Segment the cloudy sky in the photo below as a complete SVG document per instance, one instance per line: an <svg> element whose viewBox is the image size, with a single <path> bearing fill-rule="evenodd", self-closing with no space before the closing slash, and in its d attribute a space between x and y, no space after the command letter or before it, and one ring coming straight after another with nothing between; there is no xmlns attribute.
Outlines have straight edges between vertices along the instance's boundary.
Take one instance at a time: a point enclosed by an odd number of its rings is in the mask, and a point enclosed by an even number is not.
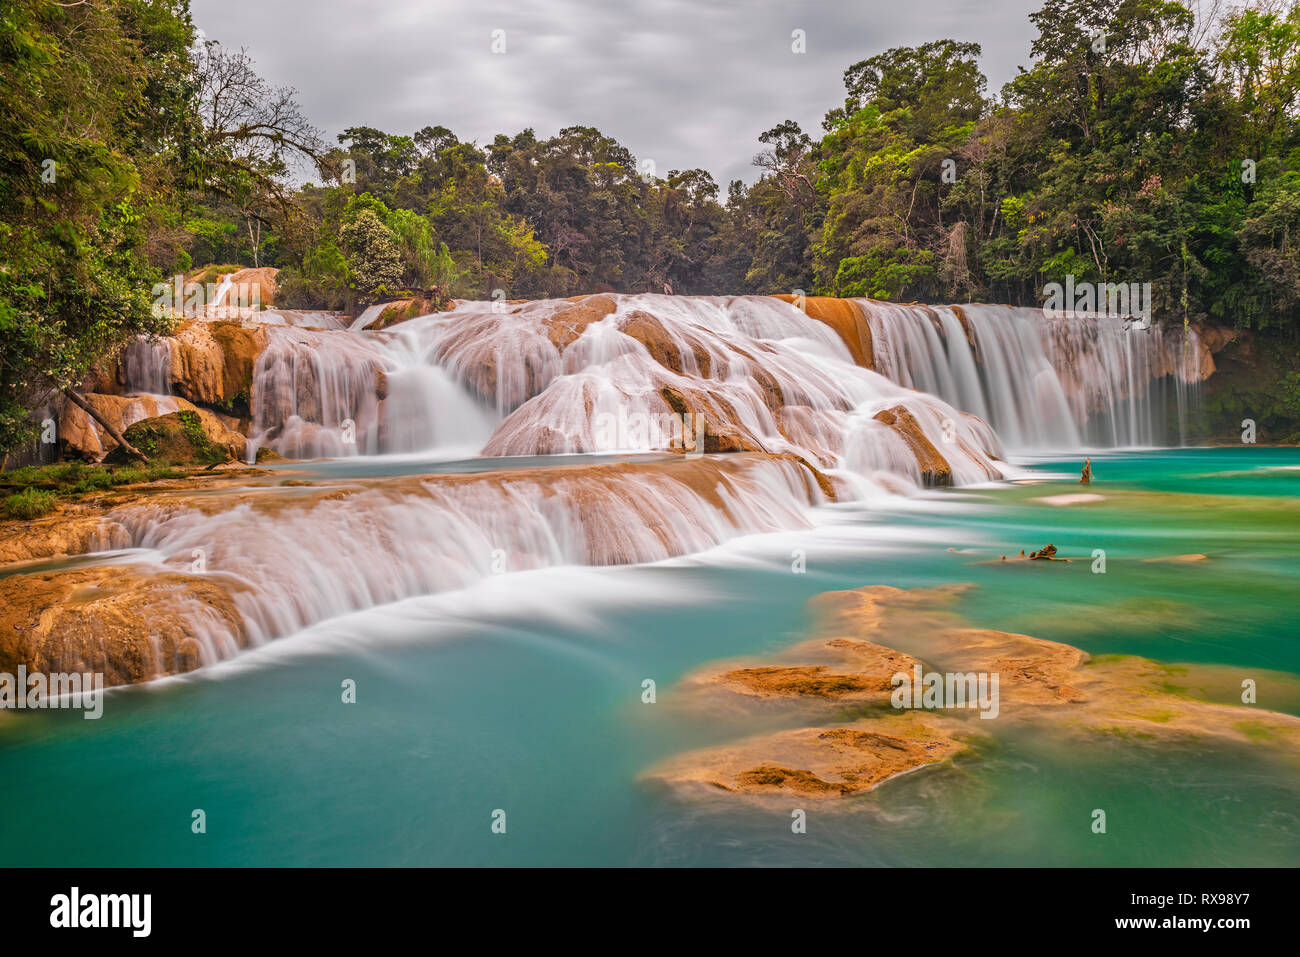
<svg viewBox="0 0 1300 957"><path fill-rule="evenodd" d="M1035 32L1027 18L1042 0L518 0L192 0L193 18L209 39L247 49L268 81L296 88L308 115L331 139L346 126L365 125L407 135L426 125L445 125L463 139L489 143L495 134L533 127L542 138L570 125L598 126L664 175L669 169L705 167L723 187L732 178L755 179L751 162L761 132L790 117L818 136L824 111L843 102L842 73L848 65L892 47L946 38L979 42L991 93L1026 63ZM794 30L805 31L806 54L792 53ZM505 53L492 53L494 31L504 31Z"/></svg>

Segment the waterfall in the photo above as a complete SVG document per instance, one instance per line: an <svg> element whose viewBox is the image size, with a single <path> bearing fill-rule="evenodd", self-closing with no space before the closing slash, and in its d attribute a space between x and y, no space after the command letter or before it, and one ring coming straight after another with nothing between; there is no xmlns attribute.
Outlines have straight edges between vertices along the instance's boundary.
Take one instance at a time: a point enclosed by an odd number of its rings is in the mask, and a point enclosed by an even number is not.
<svg viewBox="0 0 1300 957"><path fill-rule="evenodd" d="M825 500L808 470L792 459L750 459L732 456L652 465L594 465L370 481L339 488L275 488L164 498L146 505L124 505L108 515L113 541L154 551L167 571L188 571L196 549L205 555L208 575L226 585L247 626L254 644L292 633L314 622L397 600L464 587L489 575L565 565L608 565L655 561L708 549L740 535L809 527L807 508ZM209 640L203 653L222 646Z"/></svg>
<svg viewBox="0 0 1300 957"><path fill-rule="evenodd" d="M259 355L254 372L252 394L253 422L249 446L250 461L262 445L293 458L337 457L440 449L467 455L475 454L491 433L495 419L468 392L454 383L446 371L425 358L419 339L406 331L381 335L312 329L291 325L274 325L267 329L268 347Z"/></svg>
<svg viewBox="0 0 1300 957"><path fill-rule="evenodd" d="M707 422L707 451L755 451L798 454L820 467L877 484L882 477L924 480L905 436L876 417L900 407L947 460L957 483L1000 477L998 440L987 424L934 396L918 393L855 363L835 329L772 297L693 297L609 295L582 300L543 300L506 307L478 301L406 321L381 332L352 329L325 331L277 325L268 329L268 346L258 358L252 390L253 432L250 455L262 444L294 458L456 449L460 454L527 456L581 453L666 451L671 447L662 433L634 425L677 414Z"/></svg>
<svg viewBox="0 0 1300 957"><path fill-rule="evenodd" d="M367 307L348 327L352 331L362 331L369 327L383 312L387 304L383 303L379 303Z"/></svg>
<svg viewBox="0 0 1300 957"><path fill-rule="evenodd" d="M211 305L213 309L218 309L222 306L227 295L233 284L233 273L222 277L221 281L216 291Z"/></svg>
<svg viewBox="0 0 1300 957"><path fill-rule="evenodd" d="M121 367L126 393L165 395L171 394L171 350L167 340L142 337L131 341L122 352Z"/></svg>
<svg viewBox="0 0 1300 957"><path fill-rule="evenodd" d="M1050 317L1036 309L977 304L954 307L909 306L858 300L869 319L877 369L896 383L942 397L957 407L986 419L1010 449L1021 451L1076 450L1082 447L1147 447L1186 442L1186 412L1197 398L1201 344L1194 329L1171 331L1155 324L1148 327L1104 316Z"/></svg>

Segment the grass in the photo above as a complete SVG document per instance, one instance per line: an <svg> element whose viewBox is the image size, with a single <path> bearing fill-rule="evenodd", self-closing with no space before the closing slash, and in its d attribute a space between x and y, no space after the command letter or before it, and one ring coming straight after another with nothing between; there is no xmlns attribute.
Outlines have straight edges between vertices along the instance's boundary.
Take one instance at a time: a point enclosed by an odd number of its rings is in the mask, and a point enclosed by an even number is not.
<svg viewBox="0 0 1300 957"><path fill-rule="evenodd" d="M20 492L9 496L3 502L3 510L6 517L23 520L32 520L47 514L55 508L58 498L57 493L33 488L28 488Z"/></svg>
<svg viewBox="0 0 1300 957"><path fill-rule="evenodd" d="M31 520L49 513L55 508L59 500L107 490L118 486L184 477L184 472L163 466L138 467L131 465L93 465L75 461L42 466L27 466L0 474L0 512L5 518Z"/></svg>

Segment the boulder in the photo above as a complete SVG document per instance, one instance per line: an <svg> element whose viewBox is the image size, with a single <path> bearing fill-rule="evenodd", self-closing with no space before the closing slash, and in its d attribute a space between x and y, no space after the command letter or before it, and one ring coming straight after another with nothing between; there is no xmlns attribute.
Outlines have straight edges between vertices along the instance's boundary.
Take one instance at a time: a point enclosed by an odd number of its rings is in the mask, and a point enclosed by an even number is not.
<svg viewBox="0 0 1300 957"><path fill-rule="evenodd" d="M199 408L183 398L147 395L125 396L91 393L82 397L120 432L124 432L138 422L184 411L198 416L204 433L217 445L229 450L232 456L242 459L247 439L232 427L231 421ZM117 449L117 444L89 414L71 402L66 401L56 429L62 455L96 461Z"/></svg>
<svg viewBox="0 0 1300 957"><path fill-rule="evenodd" d="M277 278L279 270L272 267L257 267L242 269L228 275L233 284L243 284L256 288L259 303L262 308L266 308L274 304L278 289Z"/></svg>
<svg viewBox="0 0 1300 957"><path fill-rule="evenodd" d="M105 685L121 685L192 670L216 658L196 635L221 633L238 648L247 644L246 630L229 591L214 578L141 566L105 565L10 575L0 578L0 672L15 673L21 664L30 672L103 672Z"/></svg>
<svg viewBox="0 0 1300 957"><path fill-rule="evenodd" d="M246 452L246 440L243 435L231 432L214 416L204 410L191 408L136 422L124 432L124 438L148 457L152 464L192 465L210 466L237 459L242 460ZM125 453L115 449L109 459L126 461Z"/></svg>
<svg viewBox="0 0 1300 957"><path fill-rule="evenodd" d="M263 327L238 321L199 321L184 323L168 341L171 348L171 382L173 391L195 403L214 407L237 417L248 417L253 376L258 356L267 345L267 336Z"/></svg>
<svg viewBox="0 0 1300 957"><path fill-rule="evenodd" d="M895 431L904 441L917 460L923 482L928 486L948 486L952 484L951 466L925 435L912 413L902 405L880 411L873 417Z"/></svg>

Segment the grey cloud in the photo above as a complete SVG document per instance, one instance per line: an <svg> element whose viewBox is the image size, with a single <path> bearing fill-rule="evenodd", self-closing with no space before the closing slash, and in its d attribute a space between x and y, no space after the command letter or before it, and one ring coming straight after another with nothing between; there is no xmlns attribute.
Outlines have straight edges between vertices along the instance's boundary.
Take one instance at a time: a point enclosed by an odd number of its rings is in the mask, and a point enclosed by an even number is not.
<svg viewBox="0 0 1300 957"><path fill-rule="evenodd" d="M843 101L842 72L853 62L894 47L948 37L982 44L984 69L994 92L1026 62L1034 31L1027 17L1043 0L892 0L888 2L779 2L775 0L652 0L550 0L534 3L488 0L353 2L349 0L192 0L194 18L210 39L248 50L271 83L295 87L308 114L331 138L347 126L364 124L401 134L439 123L480 144L530 126L545 137L569 125L594 125L629 148L640 159L654 159L658 171L703 166L723 185L732 178L754 179L751 162L760 132L789 117L816 133L825 111ZM806 31L807 54L791 53L791 31ZM491 34L505 30L507 53L490 53Z"/></svg>

